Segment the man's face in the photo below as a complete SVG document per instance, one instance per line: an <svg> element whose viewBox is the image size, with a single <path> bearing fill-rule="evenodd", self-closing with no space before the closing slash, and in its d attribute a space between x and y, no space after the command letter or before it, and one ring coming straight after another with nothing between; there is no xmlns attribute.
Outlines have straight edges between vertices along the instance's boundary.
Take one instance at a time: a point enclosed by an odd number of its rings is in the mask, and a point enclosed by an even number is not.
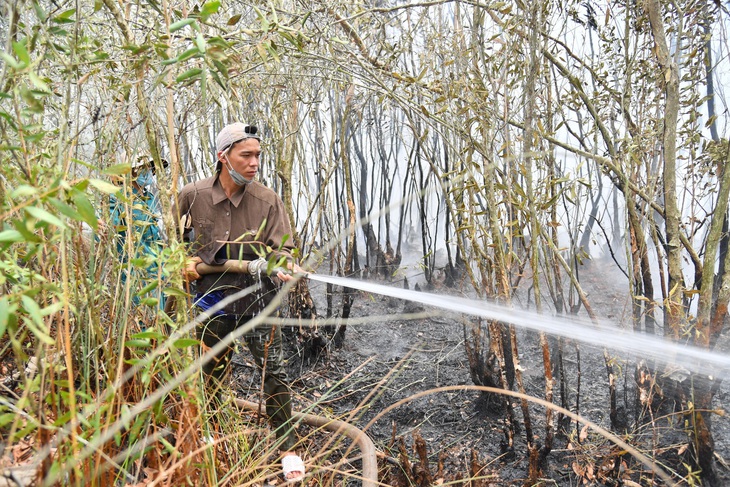
<svg viewBox="0 0 730 487"><path fill-rule="evenodd" d="M260 142L254 138L248 138L234 144L226 153L222 153L219 157L222 161L224 166L226 166L225 156L228 160L235 171L239 173L245 178L250 180L254 179L258 169L260 160L261 152Z"/></svg>

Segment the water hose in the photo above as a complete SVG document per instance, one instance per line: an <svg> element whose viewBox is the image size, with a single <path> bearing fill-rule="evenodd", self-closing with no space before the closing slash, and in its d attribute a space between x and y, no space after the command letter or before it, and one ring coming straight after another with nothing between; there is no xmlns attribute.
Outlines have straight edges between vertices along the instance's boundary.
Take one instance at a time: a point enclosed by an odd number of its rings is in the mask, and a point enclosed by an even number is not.
<svg viewBox="0 0 730 487"><path fill-rule="evenodd" d="M201 275L207 274L231 272L249 274L248 265L250 261L230 259L219 265L209 265L201 262L196 265L196 271Z"/></svg>
<svg viewBox="0 0 730 487"><path fill-rule="evenodd" d="M379 485L378 480L378 471L376 450L374 444L365 432L346 422L315 415L293 411L292 415L292 419L296 421L301 421L311 426L324 428L337 434L342 434L350 438L360 448L362 459L362 487L376 487ZM242 399L235 399L235 404L241 408L257 412L261 411L260 404Z"/></svg>
<svg viewBox="0 0 730 487"><path fill-rule="evenodd" d="M342 434L350 438L360 449L362 458L362 487L375 487L379 486L376 449L372 441L365 432L346 422L315 415L293 411L292 418L296 421L301 421L311 426L324 428L337 434ZM248 267L249 261L237 260L226 260L223 264L214 266L203 263L196 264L196 270L200 275L225 272L248 273ZM242 399L235 399L235 404L244 409L258 412L262 409L259 404Z"/></svg>

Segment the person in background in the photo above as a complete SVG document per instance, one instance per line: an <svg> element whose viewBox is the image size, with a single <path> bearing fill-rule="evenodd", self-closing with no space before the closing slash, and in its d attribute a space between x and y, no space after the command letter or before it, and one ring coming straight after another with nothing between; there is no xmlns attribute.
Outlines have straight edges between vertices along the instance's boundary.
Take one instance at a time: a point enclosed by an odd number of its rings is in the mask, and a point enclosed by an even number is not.
<svg viewBox="0 0 730 487"><path fill-rule="evenodd" d="M121 263L126 264L132 259L132 275L140 279L142 288L159 279L158 257L166 240L160 222L161 211L156 189L155 166L150 156L140 156L131 166L131 183L127 186L130 190L125 199L110 195L110 216L109 223L115 231L116 247ZM160 292L162 285L143 296L157 299L160 310L164 307L164 295ZM140 297L136 291L132 299L135 305L139 305ZM128 277L126 269L121 276L124 283ZM163 165L168 165L163 160Z"/></svg>
<svg viewBox="0 0 730 487"><path fill-rule="evenodd" d="M183 238L191 243L191 251L194 255L186 269L186 280L193 281L199 302L207 300L207 305L258 283L258 290L235 301L198 328L198 337L206 347L213 347L224 337L249 321L269 304L280 287L277 281L288 281L294 276L279 271L276 277L265 275L268 258L286 258L289 268L297 272L302 270L292 262L291 228L281 200L275 192L255 180L262 152L257 127L234 122L224 127L216 138L216 171L212 177L187 184L178 196L178 212L184 228ZM263 370L263 384L267 414L279 440L283 474L287 480L300 480L305 474L304 462L295 452L296 437L291 420L292 412L289 385L284 365L281 330L278 326L260 325L243 337L259 368ZM203 367L208 389L218 391L226 374L233 349L229 347ZM217 266L230 259L249 262L247 273L219 273L200 275L195 268L200 263Z"/></svg>

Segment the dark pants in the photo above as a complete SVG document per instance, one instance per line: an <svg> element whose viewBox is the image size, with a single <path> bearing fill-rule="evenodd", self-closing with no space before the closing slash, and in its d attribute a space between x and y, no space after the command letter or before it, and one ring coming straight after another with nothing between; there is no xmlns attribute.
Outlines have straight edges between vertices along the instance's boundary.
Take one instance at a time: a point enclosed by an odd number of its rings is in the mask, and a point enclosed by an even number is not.
<svg viewBox="0 0 730 487"><path fill-rule="evenodd" d="M296 437L291 423L292 409L287 376L284 366L281 329L277 326L263 325L247 333L243 337L258 366L263 372L263 388L266 401L266 412L278 438L281 442L281 450L286 451L293 450L296 442ZM232 315L221 315L213 318L197 330L198 338L208 347L213 347L224 337L249 321L252 317L239 317ZM221 380L225 376L234 348L230 346L204 365L203 370L206 376L206 382L209 388L219 388Z"/></svg>

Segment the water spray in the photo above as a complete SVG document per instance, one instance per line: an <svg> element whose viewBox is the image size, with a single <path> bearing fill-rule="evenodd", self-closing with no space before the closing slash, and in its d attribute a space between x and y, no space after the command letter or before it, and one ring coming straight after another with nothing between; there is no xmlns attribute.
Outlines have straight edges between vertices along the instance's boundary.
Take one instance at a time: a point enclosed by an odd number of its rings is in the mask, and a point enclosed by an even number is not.
<svg viewBox="0 0 730 487"><path fill-rule="evenodd" d="M685 369L710 376L718 376L723 370L730 369L730 356L724 354L666 340L658 336L642 334L618 328L614 323L603 321L592 321L575 317L556 317L517 309L481 300L403 289L350 278L330 276L311 273L305 275L310 280L336 285L410 301L455 312L463 313L501 322L508 323L530 330L539 331L592 345L596 345L631 353L646 359L653 359L666 363L672 363Z"/></svg>
<svg viewBox="0 0 730 487"><path fill-rule="evenodd" d="M603 320L594 321L577 317L557 317L513 308L487 301L404 289L346 277L330 276L313 273L295 274L311 280L418 303L454 312L462 313L511 324L529 330L542 332L591 345L605 347L676 366L676 373L687 376L690 371L713 377L719 376L722 371L730 369L730 355L666 340L659 336L643 334L617 327L615 323ZM197 265L197 269L200 274L215 272L248 272L248 261L229 260L220 266ZM273 274L280 272L291 274L287 269L275 268Z"/></svg>

